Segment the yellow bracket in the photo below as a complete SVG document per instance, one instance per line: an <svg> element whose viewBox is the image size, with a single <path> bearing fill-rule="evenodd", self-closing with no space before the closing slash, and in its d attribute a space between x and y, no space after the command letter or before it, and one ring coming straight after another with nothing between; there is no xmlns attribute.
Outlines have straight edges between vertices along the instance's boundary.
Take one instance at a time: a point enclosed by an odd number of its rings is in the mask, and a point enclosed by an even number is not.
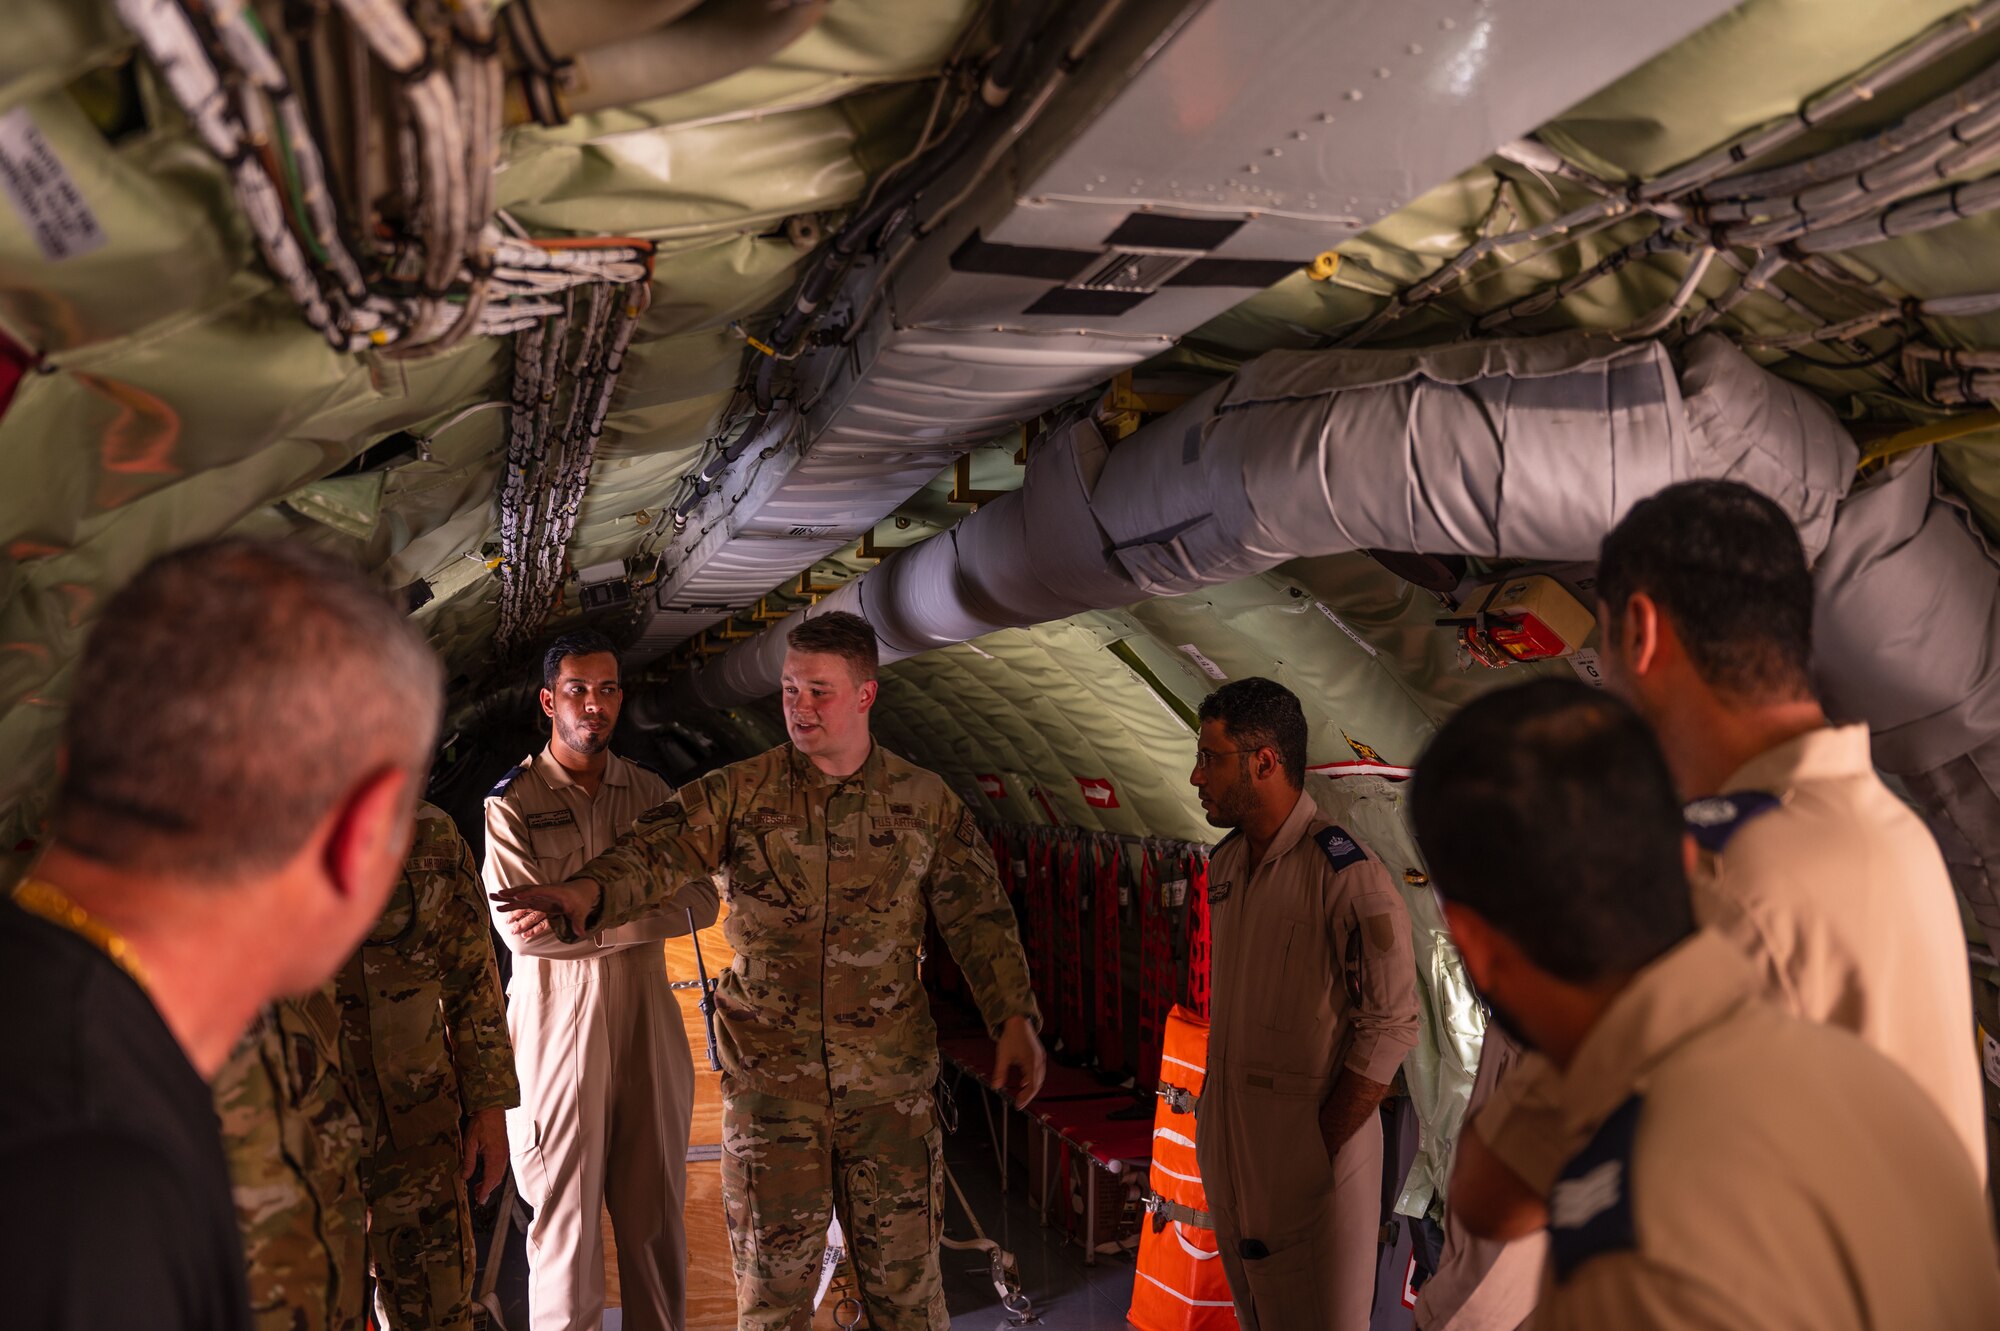
<svg viewBox="0 0 2000 1331"><path fill-rule="evenodd" d="M856 548L855 555L859 559L879 561L894 550L880 548L874 545L872 527L861 539Z"/></svg>
<svg viewBox="0 0 2000 1331"><path fill-rule="evenodd" d="M777 622L789 617L790 610L784 608L772 609L769 605L769 597L760 599L749 615L754 622L762 624ZM804 582L804 574L800 579Z"/></svg>
<svg viewBox="0 0 2000 1331"><path fill-rule="evenodd" d="M821 597L829 594L838 589L838 584L821 585L813 583L811 570L809 569L800 573L794 590L796 595L808 598L815 603Z"/></svg>
<svg viewBox="0 0 2000 1331"><path fill-rule="evenodd" d="M733 621L725 621L715 629L717 636L726 641L737 641L746 640L757 635L754 630L738 629Z"/></svg>
<svg viewBox="0 0 2000 1331"><path fill-rule="evenodd" d="M1140 393L1134 388L1132 372L1128 370L1113 378L1095 417L1111 443L1121 440L1136 432L1147 417L1166 413L1188 400L1186 395Z"/></svg>
<svg viewBox="0 0 2000 1331"><path fill-rule="evenodd" d="M702 657L718 655L728 650L726 647L709 642L707 630L695 639L695 651Z"/></svg>
<svg viewBox="0 0 2000 1331"><path fill-rule="evenodd" d="M967 454L959 456L954 465L954 484L947 498L948 503L970 505L976 510L979 505L993 501L1006 492L974 489L971 480L971 456Z"/></svg>
<svg viewBox="0 0 2000 1331"><path fill-rule="evenodd" d="M1891 457L2000 426L2000 411L1986 410L1942 420L1895 433L1871 443L1864 448L1859 465L1863 469Z"/></svg>

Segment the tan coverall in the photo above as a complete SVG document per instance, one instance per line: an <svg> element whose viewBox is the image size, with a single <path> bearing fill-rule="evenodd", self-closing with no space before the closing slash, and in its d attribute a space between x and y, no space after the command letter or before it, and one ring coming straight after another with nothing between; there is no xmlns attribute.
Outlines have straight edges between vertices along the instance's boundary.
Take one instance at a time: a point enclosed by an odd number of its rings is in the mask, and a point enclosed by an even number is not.
<svg viewBox="0 0 2000 1331"><path fill-rule="evenodd" d="M1983 1186L1987 1170L1984 1116L1964 934L1947 869L1927 827L1885 787L1871 765L1867 728L1858 725L1814 730L1761 754L1732 776L1722 797L1688 805L1689 827L1704 844L1692 882L1695 919L1733 941L1751 958L1772 1001L1801 1017L1852 1031L1899 1066L1930 1096L1965 1146L1974 1177ZM1473 1124L1498 1157L1540 1193L1577 1144L1564 1137L1551 1104L1552 1067L1531 1055Z"/></svg>
<svg viewBox="0 0 2000 1331"><path fill-rule="evenodd" d="M1381 861L1324 818L1311 797L1303 793L1253 873L1245 838L1233 835L1216 850L1209 871L1213 942L1209 1071L1198 1109L1198 1157L1226 1273L1244 1331L1362 1331L1368 1324L1375 1282L1384 1155L1380 1119L1373 1115L1329 1162L1319 1128L1319 1111L1344 1069L1387 1085L1418 1040L1419 1012L1407 910Z"/></svg>
<svg viewBox="0 0 2000 1331"><path fill-rule="evenodd" d="M1534 1307L1547 1245L1545 1231L1514 1242L1478 1238L1467 1231L1448 1207L1444 1223L1445 1243L1438 1271L1423 1285L1415 1311L1417 1331L1513 1331L1522 1325ZM1499 1082L1521 1061L1524 1053L1494 1024L1488 1024L1468 1108L1468 1117L1482 1112Z"/></svg>
<svg viewBox="0 0 2000 1331"><path fill-rule="evenodd" d="M596 1331L605 1299L600 1211L608 1206L617 1246L624 1326L631 1331L678 1331L684 1325L686 1240L682 1215L693 1092L693 1069L681 1013L666 972L661 940L688 932L687 916L679 908L568 944L549 933L525 944L499 919L499 932L516 955L508 995L508 1022L521 1083L521 1105L506 1114L516 1185L536 1213L528 1235L530 1319L533 1331ZM610 754L596 799L587 795L545 748L503 779L486 798L486 889L562 881L617 840L645 811L670 797L669 785L650 771ZM698 928L715 921L719 896L711 889L694 916Z"/></svg>
<svg viewBox="0 0 2000 1331"><path fill-rule="evenodd" d="M1877 1051L1844 1030L1802 1020L1759 998L1760 978L1732 942L1703 930L1642 971L1591 1027L1555 1089L1565 1127L1582 1148L1561 1169L1550 1195L1550 1252L1535 1331L1785 1328L1837 1331L1889 1328L1962 1331L2000 1327L2000 1272L1983 1200L1957 1137L1926 1095Z"/></svg>

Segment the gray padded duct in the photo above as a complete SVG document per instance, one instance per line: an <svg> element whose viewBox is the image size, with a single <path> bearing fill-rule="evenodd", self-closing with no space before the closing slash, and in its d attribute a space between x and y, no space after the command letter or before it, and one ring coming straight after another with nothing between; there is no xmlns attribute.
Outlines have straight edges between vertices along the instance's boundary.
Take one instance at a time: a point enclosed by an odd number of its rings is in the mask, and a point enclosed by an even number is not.
<svg viewBox="0 0 2000 1331"><path fill-rule="evenodd" d="M1567 335L1424 350L1272 353L1106 452L1094 426L1080 421L1037 450L1023 489L983 507L949 532L891 558L820 607L858 609L878 628L888 661L991 632L1239 579L1289 560L1363 548L1563 561L1593 558L1600 536L1637 500L1676 480L1704 476L1737 478L1775 495L1798 524L1811 554L1824 546L1858 453L1826 405L1805 391L1765 373L1719 336L1694 341L1679 372L1661 345ZM696 698L714 707L752 700L775 688L783 641L794 616L695 675Z"/></svg>
<svg viewBox="0 0 2000 1331"><path fill-rule="evenodd" d="M1814 643L1820 690L1835 717L1867 719L1873 733L1876 765L1901 776L1940 834L1955 880L1990 941L2000 937L2000 713L2000 562L1964 506L1937 486L1934 454L1928 451L1898 459L1878 481L1858 491L1842 506L1828 547L1814 573L1819 588Z"/></svg>

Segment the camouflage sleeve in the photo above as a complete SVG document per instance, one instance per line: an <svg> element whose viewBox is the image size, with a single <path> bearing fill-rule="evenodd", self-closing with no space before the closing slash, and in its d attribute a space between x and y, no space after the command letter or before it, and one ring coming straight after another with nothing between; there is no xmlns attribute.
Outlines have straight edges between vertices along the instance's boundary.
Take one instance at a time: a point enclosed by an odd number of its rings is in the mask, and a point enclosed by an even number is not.
<svg viewBox="0 0 2000 1331"><path fill-rule="evenodd" d="M719 913L719 896L713 876L726 866L732 799L727 772L713 772L687 785L641 817L610 849L588 862L572 876L597 882L601 892L597 914L590 924L592 930L610 929L649 915L693 909L697 928L713 923Z"/></svg>
<svg viewBox="0 0 2000 1331"><path fill-rule="evenodd" d="M489 797L485 803L486 855L482 880L486 891L537 883L536 862L530 845L525 820L519 809L503 797ZM601 956L606 951L592 939L564 939L553 929L531 940L523 940L509 927L507 915L490 901L485 902L499 936L514 955L556 960L586 959Z"/></svg>
<svg viewBox="0 0 2000 1331"><path fill-rule="evenodd" d="M997 1038L1004 1023L1015 1016L1025 1016L1039 1029L1042 1020L1030 986L1029 972L1014 913L1002 889L989 845L971 813L949 790L942 806L938 850L924 886L929 909L951 954L965 976L991 1035Z"/></svg>
<svg viewBox="0 0 2000 1331"><path fill-rule="evenodd" d="M453 875L455 891L446 899L436 929L444 1018L458 1080L461 1109L467 1115L491 1108L512 1108L520 1103L520 1091L505 1016L505 1006L492 946L488 919L469 847L454 829L450 832L460 861Z"/></svg>

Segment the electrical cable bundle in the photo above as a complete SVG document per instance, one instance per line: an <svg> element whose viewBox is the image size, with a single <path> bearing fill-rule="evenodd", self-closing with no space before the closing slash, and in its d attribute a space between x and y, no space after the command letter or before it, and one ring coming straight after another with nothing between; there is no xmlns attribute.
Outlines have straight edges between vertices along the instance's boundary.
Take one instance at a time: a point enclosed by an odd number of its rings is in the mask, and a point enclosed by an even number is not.
<svg viewBox="0 0 2000 1331"><path fill-rule="evenodd" d="M514 333L550 317L562 292L582 285L639 281L651 259L649 244L579 248L506 236L495 224L495 179L503 117L503 73L490 0L406 6L396 0L331 0L328 5L283 7L284 20L267 22L247 0L115 0L118 14L138 38L204 144L224 164L264 262L312 325L340 352L392 347L397 355L448 350L470 336Z"/></svg>

